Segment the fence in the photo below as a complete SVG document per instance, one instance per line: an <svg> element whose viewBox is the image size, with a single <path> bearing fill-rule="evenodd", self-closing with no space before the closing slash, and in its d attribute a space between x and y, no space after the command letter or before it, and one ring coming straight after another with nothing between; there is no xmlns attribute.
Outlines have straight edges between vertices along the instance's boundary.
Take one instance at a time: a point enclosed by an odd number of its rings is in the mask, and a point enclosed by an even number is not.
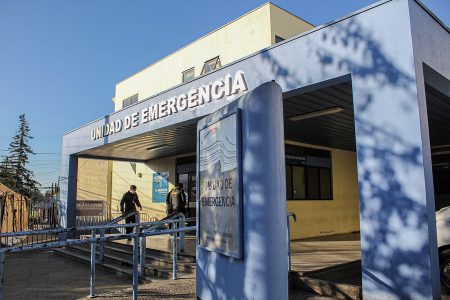
<svg viewBox="0 0 450 300"><path fill-rule="evenodd" d="M9 233L56 228L59 226L60 220L59 210L55 202L44 202L34 203L29 199L10 192L5 192L0 197L0 233ZM4 237L0 238L0 243L2 246L23 245L43 241L49 241L57 239L55 235L45 234L46 235L17 236Z"/></svg>
<svg viewBox="0 0 450 300"><path fill-rule="evenodd" d="M162 220L154 222L140 222L139 214L135 212L131 212L125 215L122 215L105 225L89 226L74 228L63 228L20 232L0 233L0 239L5 238L28 236L51 234L59 236L62 240L54 242L32 244L18 247L16 246L7 246L0 249L0 300L2 299L5 253L11 253L56 248L87 243L91 243L91 266L90 293L89 297L95 297L96 267L96 263L103 262L103 242L133 238L133 299L137 300L138 296L138 277L145 274L146 242L146 237L160 235L173 235L173 263L173 279L177 279L177 254L178 256L177 236L180 235L180 251L184 250L184 234L187 232L195 232L197 227L193 226L184 227L190 222L196 220L193 218L185 219L183 214L177 213L168 216ZM64 235L68 233L87 232L91 232L92 237L85 237L81 239L64 240ZM133 228L135 232L127 234L122 233L105 236L105 232L115 228L116 231L121 228ZM289 224L291 216L296 223L297 219L294 213L288 212L286 215L287 227L288 231L287 236L288 249L290 248L289 229ZM132 214L136 214L136 223L122 224L117 224ZM97 243L100 243L100 253L97 254ZM288 270L290 270L290 251L288 250L289 263ZM160 229L163 225L165 229Z"/></svg>
<svg viewBox="0 0 450 300"><path fill-rule="evenodd" d="M126 224L113 224L94 226L88 226L76 228L64 228L19 232L1 233L0 238L4 238L28 236L47 234L59 235L61 238L65 234L80 231L90 231L93 236L80 239L75 239L21 246L22 247L12 246L0 248L0 300L2 299L5 253L11 253L56 248L87 243L91 243L91 266L90 293L89 297L95 297L96 265L97 256L96 251L96 244L111 241L131 238L134 240L133 247L133 299L138 299L138 266L141 265L141 271L144 270L145 262L145 241L147 236L166 235L173 235L173 273L174 279L176 279L177 267L177 255L178 250L177 243L177 235L180 234L180 242L184 245L184 233L190 231L196 231L195 226L185 227L187 221L192 221L184 218L184 215L174 215L172 219L168 219L156 222L140 222L138 213L136 216L136 223ZM134 228L134 233L124 234L117 234L105 236L100 232L119 228ZM159 230L160 226L172 224L172 229ZM139 249L141 253L139 256Z"/></svg>
<svg viewBox="0 0 450 300"><path fill-rule="evenodd" d="M16 199L14 194L7 194L2 197L1 202L1 232L12 232L23 231L29 229L29 213L30 203L28 199Z"/></svg>

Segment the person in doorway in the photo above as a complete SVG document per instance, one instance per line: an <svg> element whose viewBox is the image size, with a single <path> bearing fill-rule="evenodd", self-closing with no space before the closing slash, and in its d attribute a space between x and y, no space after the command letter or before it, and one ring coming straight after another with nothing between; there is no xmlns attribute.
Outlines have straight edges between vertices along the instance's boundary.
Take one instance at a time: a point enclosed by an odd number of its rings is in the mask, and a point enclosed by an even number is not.
<svg viewBox="0 0 450 300"><path fill-rule="evenodd" d="M136 211L136 206L140 208L140 211L142 211L142 207L139 201L139 200L138 196L136 192L137 188L135 185L131 185L129 191L126 192L123 196L120 203L120 209L123 215L132 211ZM127 224L130 223L135 223L136 221L135 214L133 214L133 215L126 218L125 220ZM126 229L126 233L128 234L133 232L133 228L131 227L127 227ZM129 241L132 238L128 238Z"/></svg>
<svg viewBox="0 0 450 300"><path fill-rule="evenodd" d="M179 212L185 214L186 202L186 196L183 188L183 184L181 183L177 183L179 184L168 193L166 198L167 214L168 215Z"/></svg>

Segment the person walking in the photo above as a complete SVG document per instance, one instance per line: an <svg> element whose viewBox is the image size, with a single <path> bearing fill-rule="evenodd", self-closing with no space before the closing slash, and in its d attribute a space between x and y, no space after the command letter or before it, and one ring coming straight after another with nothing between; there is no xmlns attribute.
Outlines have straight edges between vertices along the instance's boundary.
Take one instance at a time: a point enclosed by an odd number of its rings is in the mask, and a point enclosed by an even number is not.
<svg viewBox="0 0 450 300"><path fill-rule="evenodd" d="M186 196L183 188L183 184L181 183L177 183L179 184L168 193L166 198L167 214L168 215L179 212L185 214L186 202Z"/></svg>
<svg viewBox="0 0 450 300"><path fill-rule="evenodd" d="M123 196L120 203L120 209L123 215L132 211L136 211L136 206L140 208L140 211L142 211L142 207L139 201L139 200L138 196L136 192L137 188L135 185L131 185L129 191L125 192ZM130 223L135 223L136 221L135 214L133 214L133 215L126 218L125 220L127 224ZM127 227L126 229L126 233L128 234L133 232L133 227ZM128 238L129 241L132 238Z"/></svg>

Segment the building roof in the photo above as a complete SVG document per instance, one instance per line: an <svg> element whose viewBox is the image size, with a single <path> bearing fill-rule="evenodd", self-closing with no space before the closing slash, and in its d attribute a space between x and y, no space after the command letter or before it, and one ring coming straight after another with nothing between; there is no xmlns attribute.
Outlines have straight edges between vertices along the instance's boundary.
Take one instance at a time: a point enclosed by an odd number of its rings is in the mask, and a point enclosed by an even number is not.
<svg viewBox="0 0 450 300"><path fill-rule="evenodd" d="M188 47L202 39L226 27L244 17L266 6L274 6L288 13L298 19L303 21L312 26L316 26L311 23L286 10L276 5L271 2L268 2L242 15L206 34L198 38L184 46L169 54L159 59L136 72L122 80L116 83L116 86L132 77L149 68L163 60L164 60L178 52Z"/></svg>

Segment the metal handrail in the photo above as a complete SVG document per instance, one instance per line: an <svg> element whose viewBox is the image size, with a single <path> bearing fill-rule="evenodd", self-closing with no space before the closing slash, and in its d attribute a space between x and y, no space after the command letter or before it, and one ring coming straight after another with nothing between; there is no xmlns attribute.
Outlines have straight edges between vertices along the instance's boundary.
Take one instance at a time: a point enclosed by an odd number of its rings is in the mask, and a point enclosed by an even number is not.
<svg viewBox="0 0 450 300"><path fill-rule="evenodd" d="M191 221L195 220L197 218L185 218L184 214L180 212L176 212L169 215L156 222L163 222L163 224L164 224L169 221L173 220L182 219L186 220ZM157 225L152 225L144 226L146 225L142 226L147 228L143 228L144 231L152 230L157 228L159 224L155 224Z"/></svg>
<svg viewBox="0 0 450 300"><path fill-rule="evenodd" d="M105 225L108 225L115 224L131 216L136 214L136 210L132 210L127 213L125 213L120 216L113 219L109 221L107 221Z"/></svg>
<svg viewBox="0 0 450 300"><path fill-rule="evenodd" d="M186 219L184 214L180 212L176 212L171 214L160 220L160 222L170 222L169 224L173 223L175 228L179 227L181 228L185 227L186 222L190 221L195 218ZM146 245L146 238L141 238L140 243L141 243L140 247L141 251L140 256L140 263L141 267L140 271L140 275L145 275ZM149 226L143 226L141 230L145 233L148 232L156 231L160 225L151 225ZM185 248L185 233L180 231L180 252L184 252ZM173 272L173 279L177 278L176 260L176 256L174 253ZM176 252L177 244L177 233L173 237L173 247Z"/></svg>
<svg viewBox="0 0 450 300"><path fill-rule="evenodd" d="M137 214L136 210L133 210L126 213L125 213L118 217L106 223L105 225L111 225L115 224L119 225L118 223L125 219L130 217L134 215L136 216ZM102 264L104 261L104 242L100 242L99 256L99 260ZM106 230L107 229L100 229L100 237L104 237ZM95 231L93 230L92 232L93 236L95 235ZM139 218L138 216L138 222L136 223L139 223ZM116 229L120 227L115 227Z"/></svg>
<svg viewBox="0 0 450 300"><path fill-rule="evenodd" d="M5 233L0 233L0 237L22 236L29 235L33 235L49 233L66 233L73 232L79 230L89 230L89 231L93 230L117 228L135 227L137 223L131 223L127 224L122 224L100 225L96 225L76 227L64 228L60 228L40 230L28 231L17 232ZM176 223L180 221L176 219L174 220L169 220L150 222L143 222L138 225L142 226ZM184 219L190 221L195 218Z"/></svg>
<svg viewBox="0 0 450 300"><path fill-rule="evenodd" d="M287 234L288 252L288 269L289 273L291 270L291 259L290 242L290 217L292 217L294 222L297 222L297 217L295 213L293 212L288 212L286 213L287 223Z"/></svg>
<svg viewBox="0 0 450 300"><path fill-rule="evenodd" d="M156 223L172 223L176 224L184 221L184 219L166 220L158 222L154 222L140 223L138 218L137 223L127 224L115 224L107 225L87 226L80 228L69 228L70 231L75 230L92 230L92 237L88 237L84 239L78 239L44 243L25 246L17 246L4 248L0 248L0 299L2 299L1 293L3 290L2 284L3 280L4 265L5 253L9 253L29 251L47 249L91 243L91 267L90 290L90 297L95 297L95 279L96 243L103 243L107 241L121 240L130 238L134 239L133 256L133 299L137 299L138 295L138 257L139 239L144 239L148 236L152 236L169 234L174 236L173 261L174 278L176 280L177 262L176 234L196 230L195 226L143 232L140 230L142 226L150 225ZM118 234L107 236L95 236L95 230L104 230L115 227L119 227L123 228L134 227L134 233L124 234ZM35 231L33 232L20 232L14 234L29 235L38 233ZM43 230L53 232L56 230ZM141 269L146 267L141 265ZM69 229L64 229L62 231L66 231Z"/></svg>

